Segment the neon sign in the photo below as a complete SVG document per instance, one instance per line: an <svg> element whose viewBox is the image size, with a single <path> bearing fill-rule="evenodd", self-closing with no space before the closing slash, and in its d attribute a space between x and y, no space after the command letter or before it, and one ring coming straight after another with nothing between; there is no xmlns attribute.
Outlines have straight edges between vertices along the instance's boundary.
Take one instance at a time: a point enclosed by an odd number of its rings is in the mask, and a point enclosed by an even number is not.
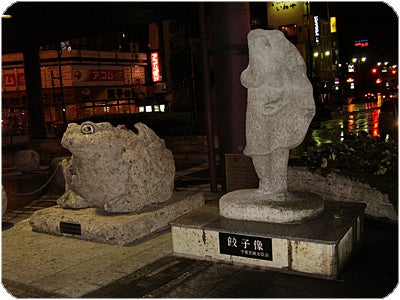
<svg viewBox="0 0 400 300"><path fill-rule="evenodd" d="M159 64L159 59L158 52L152 52L151 55L151 60L152 76L153 82L157 82L161 80Z"/></svg>
<svg viewBox="0 0 400 300"><path fill-rule="evenodd" d="M362 39L364 40L356 40L354 45L356 46L354 47L368 47L369 44L367 39Z"/></svg>
<svg viewBox="0 0 400 300"><path fill-rule="evenodd" d="M318 45L320 42L319 22L319 18L318 16L314 16L314 25L315 41Z"/></svg>
<svg viewBox="0 0 400 300"><path fill-rule="evenodd" d="M330 27L331 33L335 33L337 32L336 25L336 17L331 17L330 20Z"/></svg>

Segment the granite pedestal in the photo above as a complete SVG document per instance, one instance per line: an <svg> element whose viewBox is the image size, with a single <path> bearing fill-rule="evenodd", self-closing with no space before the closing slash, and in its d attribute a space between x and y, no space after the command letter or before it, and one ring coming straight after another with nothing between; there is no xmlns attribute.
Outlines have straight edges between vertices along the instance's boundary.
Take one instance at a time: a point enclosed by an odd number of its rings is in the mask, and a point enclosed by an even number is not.
<svg viewBox="0 0 400 300"><path fill-rule="evenodd" d="M170 222L178 217L204 205L204 197L202 193L187 191L183 191L174 193L171 199L160 204L147 205L141 211L134 213L114 213L106 212L97 208L73 209L64 209L59 206L52 207L37 211L30 217L29 222L33 231L50 234L86 240L94 242L110 244L129 245L139 239L168 227Z"/></svg>
<svg viewBox="0 0 400 300"><path fill-rule="evenodd" d="M263 222L228 219L221 216L217 207L204 206L176 219L171 223L174 253L178 255L198 258L198 259L222 261L228 263L235 263L273 269L283 272L290 272L313 276L328 278L336 278L348 259L352 255L362 239L365 204L333 201L325 201L324 210L317 218L298 224L282 224Z"/></svg>

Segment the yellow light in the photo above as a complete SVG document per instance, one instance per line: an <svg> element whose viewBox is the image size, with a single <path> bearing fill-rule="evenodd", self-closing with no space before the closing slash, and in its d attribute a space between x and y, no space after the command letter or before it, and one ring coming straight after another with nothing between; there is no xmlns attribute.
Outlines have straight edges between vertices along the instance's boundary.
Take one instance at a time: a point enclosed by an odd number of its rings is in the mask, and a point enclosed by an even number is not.
<svg viewBox="0 0 400 300"><path fill-rule="evenodd" d="M318 52L314 52L313 56L316 57L320 56L319 55L319 53Z"/></svg>
<svg viewBox="0 0 400 300"><path fill-rule="evenodd" d="M330 29L331 33L336 33L336 17L331 17L330 20Z"/></svg>
<svg viewBox="0 0 400 300"><path fill-rule="evenodd" d="M329 51L325 51L325 56L329 56L330 55L330 51L328 50Z"/></svg>

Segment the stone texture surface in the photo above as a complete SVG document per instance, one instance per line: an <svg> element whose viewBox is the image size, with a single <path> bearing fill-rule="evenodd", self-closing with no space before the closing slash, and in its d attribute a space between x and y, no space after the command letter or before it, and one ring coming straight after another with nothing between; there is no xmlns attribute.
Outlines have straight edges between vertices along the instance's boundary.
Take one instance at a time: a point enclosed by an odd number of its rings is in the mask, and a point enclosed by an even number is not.
<svg viewBox="0 0 400 300"><path fill-rule="evenodd" d="M315 112L312 86L306 75L306 65L301 55L294 45L286 39L282 32L277 30L269 30L255 29L248 33L249 65L242 73L240 79L242 84L248 91L246 119L246 146L243 153L251 157L259 180L258 190L228 193L221 199L220 206L221 215L231 218L245 220L252 220L283 223L310 219L322 211L323 205L322 199L317 199L312 195L305 196L304 200L313 199L303 210L287 191L287 169L289 154L289 149L298 146L304 138ZM291 205L282 205L287 200Z"/></svg>
<svg viewBox="0 0 400 300"><path fill-rule="evenodd" d="M2 205L1 203L2 207L2 214L3 216L6 211L7 205L7 194L5 190L3 184L2 187Z"/></svg>
<svg viewBox="0 0 400 300"><path fill-rule="evenodd" d="M2 282L14 282L17 286L25 287L29 290L38 290L44 292L52 293L54 298L81 298L86 294L97 290L102 286L122 278L171 253L172 249L171 234L166 232L136 245L131 247L88 242L88 241L33 232L27 219L18 223L12 228L2 232ZM33 298L48 298L47 296Z"/></svg>
<svg viewBox="0 0 400 300"><path fill-rule="evenodd" d="M98 207L110 212L131 212L138 211L146 205L153 203L158 203L168 200L172 195L174 183L175 165L171 151L166 148L163 140L158 137L152 130L142 123L134 124L138 134L121 126L114 127L109 123L98 123L86 122L81 125L70 123L61 141L62 146L72 152L72 158L64 159L62 163L66 191L56 202L64 208L75 208Z"/></svg>
<svg viewBox="0 0 400 300"><path fill-rule="evenodd" d="M174 254L208 260L215 260L237 264L244 264L268 269L272 268L280 272L299 272L304 275L319 276L330 278L336 278L345 265L351 255L360 244L362 237L364 204L328 201L322 214L313 220L300 224L283 224L227 219L218 215L217 208L208 208L202 207L189 213L175 220L171 223ZM246 257L221 253L219 242L219 232L235 235L235 234L248 236L271 238L272 242L272 260L265 260L252 257ZM238 240L238 244L244 242Z"/></svg>
<svg viewBox="0 0 400 300"><path fill-rule="evenodd" d="M40 162L40 157L38 153L34 150L21 150L16 153L15 160L15 164L17 169L22 172L27 173L31 173L38 169Z"/></svg>
<svg viewBox="0 0 400 300"><path fill-rule="evenodd" d="M62 161L65 159L70 159L70 156L64 156L62 157L57 157L52 159L50 165L50 174L53 174L53 172L57 172L54 175L52 182L58 186L56 187L65 188L65 179L63 173L62 165Z"/></svg>
<svg viewBox="0 0 400 300"><path fill-rule="evenodd" d="M325 200L334 201L341 201L365 203L366 205L365 214L375 218L383 218L394 222L398 222L398 211L389 200L389 196L373 188L367 184L355 181L339 175L335 173L330 173L325 177L319 174L310 172L307 168L293 167L288 167L288 186L289 190L298 190L305 191L319 195Z"/></svg>
<svg viewBox="0 0 400 300"><path fill-rule="evenodd" d="M315 194L304 192L289 192L284 195L269 195L257 189L246 189L234 191L221 197L219 204L222 216L226 218L278 223L288 223L303 222L315 218L323 211L324 203L321 197Z"/></svg>
<svg viewBox="0 0 400 300"><path fill-rule="evenodd" d="M204 205L204 198L203 193L183 191L174 193L171 199L160 204L155 204L146 206L140 211L136 213L113 213L105 212L96 208L89 208L77 210L67 209L63 209L59 206L52 207L37 211L30 217L29 222L33 231L55 235L64 236L101 243L124 245L129 245L139 239L168 227L170 222L178 217ZM60 229L60 222L71 224L80 225L80 234L71 234Z"/></svg>
<svg viewBox="0 0 400 300"><path fill-rule="evenodd" d="M302 142L315 112L312 86L306 75L306 68L303 58L294 45L286 39L281 31L254 29L248 35L249 59L249 65L241 74L241 84L248 89L248 102L246 118L246 147L244 151L245 155L266 155L279 148L294 148Z"/></svg>

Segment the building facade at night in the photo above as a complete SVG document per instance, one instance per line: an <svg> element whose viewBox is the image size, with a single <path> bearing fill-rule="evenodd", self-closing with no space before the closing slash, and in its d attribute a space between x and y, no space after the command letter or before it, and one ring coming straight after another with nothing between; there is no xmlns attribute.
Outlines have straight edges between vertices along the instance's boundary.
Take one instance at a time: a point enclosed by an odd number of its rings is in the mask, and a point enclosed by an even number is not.
<svg viewBox="0 0 400 300"><path fill-rule="evenodd" d="M119 36L124 37L125 34L118 33L94 37L85 37L61 43L64 49L53 50L59 45L43 46L40 51L40 67L45 119L47 130L51 131L53 125L77 120L96 115L148 112L163 112L167 110L168 104L164 99L166 83L162 81L161 72L157 78L153 75L161 68L157 50L153 49L151 53L139 52L139 43L131 42L125 44L118 40L110 41L110 36ZM28 114L23 53L14 53L2 55L2 135L26 134L28 123Z"/></svg>
<svg viewBox="0 0 400 300"><path fill-rule="evenodd" d="M190 112L193 118L200 120L204 119L205 106L201 99L202 66L200 62L197 18L182 17L141 25L125 33L119 32L107 33L81 37L65 42L63 51L59 45L42 46L40 53L40 68L45 119L48 131L54 123L64 123L96 115L173 111ZM334 12L329 13L329 5L322 6L323 14L313 10L313 2L281 1L264 3L254 2L249 4L251 16L249 22L252 28L274 29L281 30L300 52L306 63L308 75L314 86L316 101L325 101L328 95L337 93L340 98L343 90L351 90L351 80L356 80L355 87L366 84L364 78L358 78L361 73L371 75L369 79L374 79L375 85L381 79L382 83L379 87L397 88L397 71L393 64L386 66L383 60L379 66L371 66L372 59L368 58L368 71L363 69L367 64L361 63L364 56L360 54L355 64L356 72L351 73L351 62L339 62L338 34ZM22 52L2 55L2 134L16 134L23 133L28 123L27 99L24 74L24 62ZM214 26L223 18L219 15L214 20L208 15L211 53L213 45L212 36L217 30ZM355 49L364 52L369 49L361 41ZM213 99L211 106L215 115L218 99ZM372 67L377 67L377 73L383 75L372 74ZM211 61L211 69L218 61ZM211 70L213 81L215 75Z"/></svg>
<svg viewBox="0 0 400 300"><path fill-rule="evenodd" d="M285 35L297 48L302 55L306 63L308 71L308 75L314 86L320 95L324 95L330 90L334 89L334 85L338 74L338 62L339 53L337 40L336 19L334 16L322 17L316 14L312 14L312 3L306 2L267 2L267 12L268 28L281 30Z"/></svg>
<svg viewBox="0 0 400 300"><path fill-rule="evenodd" d="M151 96L152 91L148 88L146 75L147 57L146 53L138 53L116 52L71 49L62 51L60 61L56 50L46 50L40 51L41 67L41 75L45 113L45 122L50 123L55 123L72 121L93 115L101 115L109 113L134 113L143 110L145 98ZM27 112L25 79L22 53L3 55L3 63L2 106L3 122L15 127L15 121L23 128ZM63 120L63 111L65 111L66 120ZM3 130L7 131L11 129L3 126Z"/></svg>

